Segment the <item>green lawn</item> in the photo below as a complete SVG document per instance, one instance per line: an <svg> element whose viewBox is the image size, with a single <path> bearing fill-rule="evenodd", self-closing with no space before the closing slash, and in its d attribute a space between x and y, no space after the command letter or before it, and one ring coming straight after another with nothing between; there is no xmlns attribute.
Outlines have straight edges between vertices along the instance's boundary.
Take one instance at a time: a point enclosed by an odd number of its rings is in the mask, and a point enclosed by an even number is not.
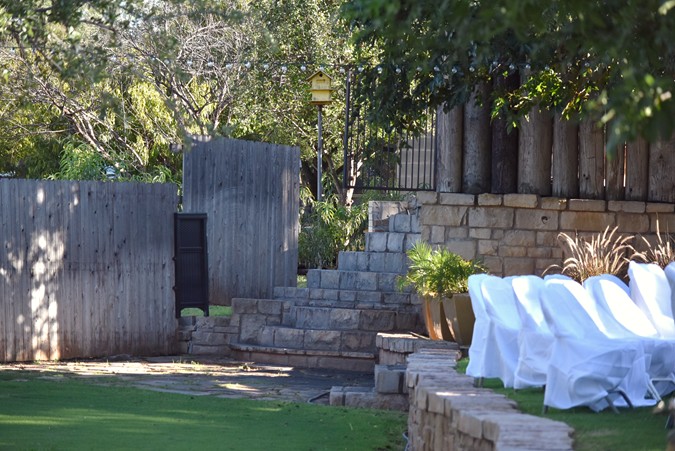
<svg viewBox="0 0 675 451"><path fill-rule="evenodd" d="M543 389L529 389L521 390L505 389L499 379L488 379L483 382L485 387L504 394L517 402L520 410L526 413L541 416L566 423L575 429L575 450L584 451L636 451L645 450L663 451L666 446L666 432L665 427L666 416L652 414L652 408L626 409L620 409L620 413L616 414L607 409L601 412L596 413L586 408L578 408L566 410L549 409L546 414L542 414L543 396ZM467 358L458 362L458 371L464 373L468 362Z"/></svg>
<svg viewBox="0 0 675 451"><path fill-rule="evenodd" d="M209 316L232 316L232 306L225 306L209 305ZM181 310L181 317L192 316L204 316L203 311L198 308L185 308Z"/></svg>
<svg viewBox="0 0 675 451"><path fill-rule="evenodd" d="M370 450L404 449L402 434L406 428L407 416L400 413L339 408L307 404L257 401L171 394L132 388L105 387L52 375L38 378L36 373L0 371L0 449L73 450L101 449L202 450Z"/></svg>

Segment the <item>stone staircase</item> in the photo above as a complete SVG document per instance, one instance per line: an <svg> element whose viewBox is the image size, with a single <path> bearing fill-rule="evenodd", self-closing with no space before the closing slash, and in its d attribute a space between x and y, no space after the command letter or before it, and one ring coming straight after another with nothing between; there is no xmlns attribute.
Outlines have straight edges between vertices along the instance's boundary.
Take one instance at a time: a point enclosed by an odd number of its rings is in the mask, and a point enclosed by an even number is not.
<svg viewBox="0 0 675 451"><path fill-rule="evenodd" d="M397 277L406 272L407 264L405 250L420 238L419 227L415 215L399 210L387 218L371 219L364 252L340 252L337 270L309 270L307 277L307 288L279 287L274 289L274 299L234 299L231 323L239 332L228 339L232 357L244 360L301 367L314 367L373 372L376 362L376 336L378 332L409 332L422 333L424 329L418 297L409 290L401 292L397 287Z"/></svg>

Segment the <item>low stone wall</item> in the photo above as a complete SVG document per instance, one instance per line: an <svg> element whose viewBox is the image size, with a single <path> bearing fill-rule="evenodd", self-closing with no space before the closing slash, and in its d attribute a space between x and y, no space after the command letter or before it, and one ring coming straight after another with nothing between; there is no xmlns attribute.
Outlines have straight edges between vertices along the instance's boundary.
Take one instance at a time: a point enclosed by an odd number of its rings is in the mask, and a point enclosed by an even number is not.
<svg viewBox="0 0 675 451"><path fill-rule="evenodd" d="M474 450L478 451L507 450L573 450L573 430L564 423L521 413L517 410L515 402L490 390L473 387L473 378L455 372L455 351L423 349L408 357L408 365L406 373L406 383L409 389L410 406L408 423L409 449L413 451L422 450Z"/></svg>
<svg viewBox="0 0 675 451"><path fill-rule="evenodd" d="M234 328L230 324L232 318L223 316L205 317L188 316L179 318L178 330L179 350L180 354L201 354L225 356L230 356L230 351L229 342L230 336L239 328Z"/></svg>
<svg viewBox="0 0 675 451"><path fill-rule="evenodd" d="M481 258L491 274L502 276L521 274L540 274L551 265L562 264L563 254L558 242L558 234L562 232L573 234L578 231L581 235L601 232L607 227L617 226L620 234L641 234L654 241L658 222L661 232L675 232L675 204L665 203L570 199L521 194L482 194L478 195L424 192L419 192L416 199L421 206L419 216L422 240L434 245L442 245L468 259ZM640 242L636 237L635 244L639 247Z"/></svg>

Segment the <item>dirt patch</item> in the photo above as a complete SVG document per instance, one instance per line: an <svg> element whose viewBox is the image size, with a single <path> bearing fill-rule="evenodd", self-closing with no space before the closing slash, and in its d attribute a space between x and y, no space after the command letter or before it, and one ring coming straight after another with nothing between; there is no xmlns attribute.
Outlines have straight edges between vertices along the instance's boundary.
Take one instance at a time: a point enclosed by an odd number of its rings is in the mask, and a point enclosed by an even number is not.
<svg viewBox="0 0 675 451"><path fill-rule="evenodd" d="M131 386L146 389L197 396L214 396L228 398L244 398L264 400L280 400L298 402L328 403L328 393L332 386L373 386L373 374L328 370L295 368L242 362L229 359L190 355L142 358L127 356L116 356L107 359L5 364L0 365L0 371L25 371L38 372L37 377L52 378L69 378L88 381L95 384L114 386Z"/></svg>

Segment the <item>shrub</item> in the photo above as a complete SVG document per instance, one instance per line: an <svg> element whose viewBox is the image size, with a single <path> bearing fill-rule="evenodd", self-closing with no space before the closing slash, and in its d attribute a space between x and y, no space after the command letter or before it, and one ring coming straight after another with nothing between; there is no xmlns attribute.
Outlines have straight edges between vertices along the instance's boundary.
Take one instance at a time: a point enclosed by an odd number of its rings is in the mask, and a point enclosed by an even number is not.
<svg viewBox="0 0 675 451"><path fill-rule="evenodd" d="M609 226L602 232L591 236L590 242L577 234L573 237L565 233L560 233L558 237L564 250L569 257L563 261L563 266L553 265L546 269L545 273L555 269L560 269L562 273L580 282L594 275L613 274L625 280L628 261L627 255L631 252L635 253L633 246L629 243L635 237L631 235L626 236L616 235L617 227L610 231Z"/></svg>
<svg viewBox="0 0 675 451"><path fill-rule="evenodd" d="M675 239L671 234L667 233L661 234L658 219L655 227L657 227L656 242L652 243L643 236L640 237L645 248L645 250L641 252L635 252L631 258L635 260L640 260L647 263L655 263L664 268L671 262L675 261Z"/></svg>

